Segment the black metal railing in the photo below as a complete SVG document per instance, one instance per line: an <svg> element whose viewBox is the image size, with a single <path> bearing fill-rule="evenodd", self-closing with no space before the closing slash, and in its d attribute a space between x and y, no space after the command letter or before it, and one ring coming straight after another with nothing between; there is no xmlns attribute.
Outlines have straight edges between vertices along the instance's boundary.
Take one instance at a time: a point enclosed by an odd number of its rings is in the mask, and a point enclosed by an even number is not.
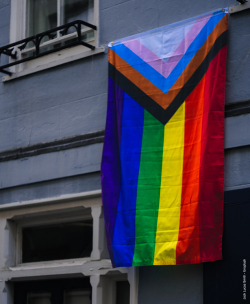
<svg viewBox="0 0 250 304"><path fill-rule="evenodd" d="M0 66L0 72L7 74L11 76L13 74L9 71L3 69L5 69L15 65L23 63L61 50L67 48L80 45L87 47L93 50L96 47L83 41L82 42L82 37L81 26L83 25L88 27L94 30L98 30L96 26L81 20L77 20L66 24L44 32L35 35L21 40L2 47L0 47L0 58L2 54L9 56L16 61ZM77 37L73 41L68 43L64 45L59 46L47 51L41 52L41 42L43 38L47 36L48 38L53 40L57 35L57 31L59 31L60 35L63 36L67 35L68 31L72 27L76 28ZM21 51L24 50L28 43L32 43L34 45L35 49L32 55L22 59L17 60L17 52L15 51L15 47L18 47Z"/></svg>

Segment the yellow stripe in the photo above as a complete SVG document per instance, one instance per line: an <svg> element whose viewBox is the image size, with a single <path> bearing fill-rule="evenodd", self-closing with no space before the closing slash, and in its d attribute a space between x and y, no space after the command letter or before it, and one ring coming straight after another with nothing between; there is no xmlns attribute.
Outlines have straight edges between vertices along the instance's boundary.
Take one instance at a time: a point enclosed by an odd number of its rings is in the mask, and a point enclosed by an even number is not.
<svg viewBox="0 0 250 304"><path fill-rule="evenodd" d="M171 119L165 126L164 131L164 140L162 164L161 186L156 237L154 265L172 265L176 264L176 247L178 239L180 219L182 184L183 163L184 141L185 115L185 101Z"/></svg>

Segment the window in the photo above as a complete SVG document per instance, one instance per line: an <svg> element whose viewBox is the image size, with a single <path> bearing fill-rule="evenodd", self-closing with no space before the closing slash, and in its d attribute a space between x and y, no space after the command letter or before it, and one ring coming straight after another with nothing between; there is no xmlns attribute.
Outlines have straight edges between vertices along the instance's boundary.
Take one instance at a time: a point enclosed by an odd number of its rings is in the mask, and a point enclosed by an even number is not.
<svg viewBox="0 0 250 304"><path fill-rule="evenodd" d="M26 17L26 37L31 36L36 34L79 19L94 24L94 0L27 0Z"/></svg>
<svg viewBox="0 0 250 304"><path fill-rule="evenodd" d="M102 208L102 202L100 194L93 190L93 193L76 194L41 200L4 205L0 205L0 238L3 248L0 252L0 297L1 289L4 294L1 304L54 304L58 303L67 304L97 304L105 302L112 304L137 304L138 269L132 268L112 268L106 244Z"/></svg>
<svg viewBox="0 0 250 304"><path fill-rule="evenodd" d="M4 76L2 81L7 81L29 74L33 73L62 64L89 56L104 52L105 48L99 45L99 0L11 0L11 18L10 43L16 42L33 35L65 24L77 20L82 20L97 26L97 31L82 25L81 30L81 39L87 43L92 45L96 48L93 51L85 46L80 45L58 51L54 53L19 64L9 68L9 71L13 73L11 76ZM67 32L57 31L52 35L44 37L41 42L41 53L51 49L66 45L71 42L77 39L77 33L74 27L70 27ZM14 51L17 51L17 60L24 59L36 50L33 44L29 43L25 48L21 50L16 46ZM10 62L16 60L9 58Z"/></svg>
<svg viewBox="0 0 250 304"><path fill-rule="evenodd" d="M91 286L89 278L85 277L86 278L77 278L42 280L36 280L21 282L14 282L14 304L54 304L60 303L63 304L91 304Z"/></svg>
<svg viewBox="0 0 250 304"><path fill-rule="evenodd" d="M77 20L82 20L92 24L94 24L94 0L26 0L26 26L25 30L26 34L26 38L34 35L54 28L71 22ZM82 32L83 32L82 39L89 42L93 41L94 35L94 31L90 29L85 27ZM50 40L52 43L55 37L59 38L61 36L59 30L54 38ZM68 32L68 34L75 32L75 28L71 27ZM48 41L50 37L46 36L42 42ZM84 35L84 32L87 32L90 31L90 33Z"/></svg>
<svg viewBox="0 0 250 304"><path fill-rule="evenodd" d="M90 260L93 249L93 218L91 214L91 208L85 208L81 210L72 210L68 212L51 212L44 214L32 214L23 218L22 216L15 216L13 220L8 224L16 227L15 235L16 233L16 265L22 265L28 263L47 262L60 260L85 259ZM107 249L105 248L104 256L108 257ZM94 250L93 255L98 255Z"/></svg>
<svg viewBox="0 0 250 304"><path fill-rule="evenodd" d="M88 220L76 221L75 222L54 224L38 226L23 227L21 232L22 238L22 263L59 260L68 259L72 259L90 257L92 249L93 223L93 219Z"/></svg>

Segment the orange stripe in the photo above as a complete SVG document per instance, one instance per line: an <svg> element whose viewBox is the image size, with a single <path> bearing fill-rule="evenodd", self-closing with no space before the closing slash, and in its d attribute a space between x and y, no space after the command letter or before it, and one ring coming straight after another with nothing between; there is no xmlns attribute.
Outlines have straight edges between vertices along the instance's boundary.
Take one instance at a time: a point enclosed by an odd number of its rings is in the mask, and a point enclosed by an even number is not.
<svg viewBox="0 0 250 304"><path fill-rule="evenodd" d="M224 32L228 29L228 14L226 14L215 27L211 34L209 35L207 40L195 55L183 72L175 83L169 91L167 92L166 96L168 101L172 102L182 88L190 78L196 70L204 60L208 53L211 49L217 38Z"/></svg>
<svg viewBox="0 0 250 304"><path fill-rule="evenodd" d="M109 49L109 62L120 72L151 98L157 103L164 109L166 109L174 99L185 84L200 65L204 60L216 40L223 32L227 30L228 24L228 15L225 15L221 20L215 27L212 33L208 37L208 38L204 44L199 50L190 62L186 68L172 87L166 94L159 89L146 78L137 71L119 56L111 49Z"/></svg>
<svg viewBox="0 0 250 304"><path fill-rule="evenodd" d="M200 162L201 140L204 96L205 75L198 85L185 101L186 105L185 112L185 125L184 148L183 171L181 209L179 232L178 241L176 249L176 264L194 263L200 262L200 251L199 228L199 178Z"/></svg>
<svg viewBox="0 0 250 304"><path fill-rule="evenodd" d="M170 103L170 102L166 101L166 95L146 78L137 71L130 65L125 61L111 49L109 49L109 62L121 73L138 87L145 93L149 96L157 103L163 108L166 109Z"/></svg>

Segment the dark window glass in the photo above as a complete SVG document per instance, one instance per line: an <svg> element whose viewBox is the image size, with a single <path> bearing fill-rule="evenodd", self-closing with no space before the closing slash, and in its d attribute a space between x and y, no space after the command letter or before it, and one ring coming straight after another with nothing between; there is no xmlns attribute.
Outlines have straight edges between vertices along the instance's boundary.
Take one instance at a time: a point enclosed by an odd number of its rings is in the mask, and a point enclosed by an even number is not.
<svg viewBox="0 0 250 304"><path fill-rule="evenodd" d="M128 281L117 281L116 284L116 304L129 304L130 296L130 285Z"/></svg>
<svg viewBox="0 0 250 304"><path fill-rule="evenodd" d="M70 223L65 223L41 226L27 227L23 228L22 259L22 263L56 260L89 257L92 250L93 219Z"/></svg>
<svg viewBox="0 0 250 304"><path fill-rule="evenodd" d="M57 0L27 0L27 24L26 22L27 29L26 33L27 37L49 30L61 25L77 20L82 20L93 24L94 14L94 0L60 0L61 13L60 11L61 19L59 23L58 21ZM73 32L73 29L70 29L69 32ZM42 43L47 39L43 39Z"/></svg>
<svg viewBox="0 0 250 304"><path fill-rule="evenodd" d="M93 14L94 0L63 0L65 1L61 1L61 15L62 21L61 19L61 24L63 24L71 22L75 20L81 20L92 23L93 21Z"/></svg>
<svg viewBox="0 0 250 304"><path fill-rule="evenodd" d="M18 282L13 282L14 288L14 304L79 304L91 304L91 287L89 278L85 277L86 278L81 278L49 280L37 280Z"/></svg>
<svg viewBox="0 0 250 304"><path fill-rule="evenodd" d="M27 304L51 304L50 297L51 299L51 294L46 292L30 292L32 293L28 293L27 298Z"/></svg>

